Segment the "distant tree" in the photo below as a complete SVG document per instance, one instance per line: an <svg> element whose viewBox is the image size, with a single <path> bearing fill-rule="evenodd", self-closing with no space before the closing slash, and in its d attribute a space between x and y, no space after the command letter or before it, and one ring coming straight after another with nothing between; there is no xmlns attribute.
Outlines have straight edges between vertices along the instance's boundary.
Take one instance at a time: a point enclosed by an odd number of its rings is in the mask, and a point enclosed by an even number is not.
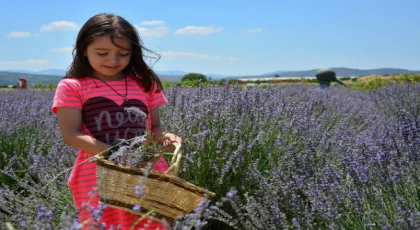
<svg viewBox="0 0 420 230"><path fill-rule="evenodd" d="M188 81L196 81L207 82L208 80L206 76L202 74L198 73L189 73L185 75L181 78L181 82Z"/></svg>
<svg viewBox="0 0 420 230"><path fill-rule="evenodd" d="M229 79L228 82L228 84L234 84L238 83L238 80L234 79Z"/></svg>
<svg viewBox="0 0 420 230"><path fill-rule="evenodd" d="M41 89L45 88L44 84L43 84L39 82L38 82L34 84L33 88Z"/></svg>
<svg viewBox="0 0 420 230"><path fill-rule="evenodd" d="M275 74L274 76L275 78L279 78L281 76L279 74Z"/></svg>
<svg viewBox="0 0 420 230"><path fill-rule="evenodd" d="M172 87L175 85L176 85L176 83L167 81L162 81L162 85L164 89Z"/></svg>
<svg viewBox="0 0 420 230"><path fill-rule="evenodd" d="M49 83L51 84L48 84L47 88L51 90L52 90L56 89L57 85L53 83Z"/></svg>

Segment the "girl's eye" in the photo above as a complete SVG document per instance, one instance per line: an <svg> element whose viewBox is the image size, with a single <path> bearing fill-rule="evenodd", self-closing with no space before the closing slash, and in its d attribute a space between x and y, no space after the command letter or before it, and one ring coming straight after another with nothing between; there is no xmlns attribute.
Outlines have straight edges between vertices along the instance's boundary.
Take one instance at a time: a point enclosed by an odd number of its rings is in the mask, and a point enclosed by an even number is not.
<svg viewBox="0 0 420 230"><path fill-rule="evenodd" d="M106 53L97 53L97 55L101 56L105 56L108 54ZM129 55L129 53L125 54L119 54L119 55L124 57Z"/></svg>

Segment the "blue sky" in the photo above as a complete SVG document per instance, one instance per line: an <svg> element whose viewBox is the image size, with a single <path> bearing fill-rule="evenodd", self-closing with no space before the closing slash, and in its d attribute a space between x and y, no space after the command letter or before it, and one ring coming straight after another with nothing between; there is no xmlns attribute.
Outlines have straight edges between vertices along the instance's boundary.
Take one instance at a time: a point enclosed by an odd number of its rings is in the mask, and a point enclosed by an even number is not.
<svg viewBox="0 0 420 230"><path fill-rule="evenodd" d="M420 21L418 14L420 7L420 0L241 0L214 0L210 1L176 0L138 0L134 1L116 0L109 1L83 0L2 0L0 10L0 70L17 69L37 70L52 69L66 69L72 61L71 51L79 29L87 19L96 14L104 12L119 14L137 26L141 37L146 47L160 54L161 58L152 67L158 71L168 71L177 70L210 74L237 75L252 75L284 70L304 70L328 67L344 67L364 69L390 67L420 70Z"/></svg>

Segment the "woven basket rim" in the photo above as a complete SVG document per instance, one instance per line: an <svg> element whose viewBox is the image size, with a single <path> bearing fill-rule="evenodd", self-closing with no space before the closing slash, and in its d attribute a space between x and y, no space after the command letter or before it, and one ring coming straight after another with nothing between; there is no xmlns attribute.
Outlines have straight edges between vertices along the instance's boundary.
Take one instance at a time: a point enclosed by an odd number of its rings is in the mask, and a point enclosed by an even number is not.
<svg viewBox="0 0 420 230"><path fill-rule="evenodd" d="M173 175L167 174L161 172L149 171L147 177L152 179L159 180L171 183L190 191L201 195L206 194L210 197L214 197L216 194L206 189L202 188L187 181L186 180ZM142 168L133 168L126 166L116 164L109 160L101 158L96 161L99 166L124 173L142 176L146 173L146 169Z"/></svg>

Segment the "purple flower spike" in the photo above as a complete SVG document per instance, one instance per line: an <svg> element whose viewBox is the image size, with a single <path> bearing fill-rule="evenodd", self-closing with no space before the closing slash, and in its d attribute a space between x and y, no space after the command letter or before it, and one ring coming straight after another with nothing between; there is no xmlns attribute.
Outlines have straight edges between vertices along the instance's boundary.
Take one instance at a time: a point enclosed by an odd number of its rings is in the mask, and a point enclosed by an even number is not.
<svg viewBox="0 0 420 230"><path fill-rule="evenodd" d="M137 205L134 205L132 209L137 212L139 212L141 210L141 206L139 204L135 204Z"/></svg>

